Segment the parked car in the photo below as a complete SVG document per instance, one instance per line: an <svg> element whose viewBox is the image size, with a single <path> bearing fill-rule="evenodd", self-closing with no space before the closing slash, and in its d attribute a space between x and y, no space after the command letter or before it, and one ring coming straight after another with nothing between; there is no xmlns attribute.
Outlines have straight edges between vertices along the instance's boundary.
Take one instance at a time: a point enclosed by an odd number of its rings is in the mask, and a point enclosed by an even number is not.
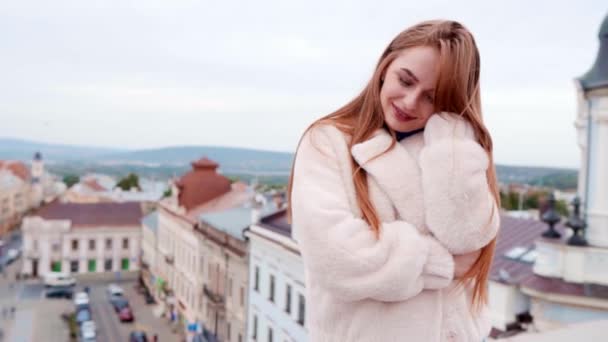
<svg viewBox="0 0 608 342"><path fill-rule="evenodd" d="M80 304L75 306L75 312L77 313L81 311L82 310L87 310L91 312L92 312L90 307L89 303L85 303L87 304Z"/></svg>
<svg viewBox="0 0 608 342"><path fill-rule="evenodd" d="M148 342L147 336L145 332L141 331L132 331L129 336L129 342Z"/></svg>
<svg viewBox="0 0 608 342"><path fill-rule="evenodd" d="M106 290L107 293L109 297L118 296L123 296L124 292L122 288L116 284L112 283L113 284L109 284Z"/></svg>
<svg viewBox="0 0 608 342"><path fill-rule="evenodd" d="M94 321L92 320L88 321L86 321L82 323L81 328L81 330L87 329L91 329L95 331L96 331L96 325Z"/></svg>
<svg viewBox="0 0 608 342"><path fill-rule="evenodd" d="M92 321L86 321L81 324L80 331L80 335L82 340L85 341L94 341L96 337L96 330L95 323Z"/></svg>
<svg viewBox="0 0 608 342"><path fill-rule="evenodd" d="M119 310L118 316L121 322L133 322L134 320L133 312L132 311L130 307L127 306Z"/></svg>
<svg viewBox="0 0 608 342"><path fill-rule="evenodd" d="M70 286L55 286L57 287L52 287L46 290L45 293L45 297L50 298L62 298L71 299L73 296L73 288Z"/></svg>
<svg viewBox="0 0 608 342"><path fill-rule="evenodd" d="M81 305L88 305L89 303L89 297L87 293L85 292L77 292L74 297L74 303L76 306Z"/></svg>
<svg viewBox="0 0 608 342"><path fill-rule="evenodd" d="M44 285L48 287L57 286L75 286L76 282L75 278L66 273L50 272L44 275L43 279Z"/></svg>
<svg viewBox="0 0 608 342"><path fill-rule="evenodd" d="M116 313L121 312L119 311L126 307L130 307L129 304L129 302L123 297L115 297L115 298L111 303L113 306Z"/></svg>
<svg viewBox="0 0 608 342"><path fill-rule="evenodd" d="M148 292L146 292L145 295L144 294L146 304L155 304L156 302L153 296Z"/></svg>
<svg viewBox="0 0 608 342"><path fill-rule="evenodd" d="M81 310L76 312L76 322L77 322L79 326L83 323L87 321L90 321L92 317L91 316L91 311L87 309L83 309Z"/></svg>
<svg viewBox="0 0 608 342"><path fill-rule="evenodd" d="M21 254L21 252L19 249L11 248L9 249L8 250L6 256L6 263L7 265L12 263L13 262L18 259Z"/></svg>

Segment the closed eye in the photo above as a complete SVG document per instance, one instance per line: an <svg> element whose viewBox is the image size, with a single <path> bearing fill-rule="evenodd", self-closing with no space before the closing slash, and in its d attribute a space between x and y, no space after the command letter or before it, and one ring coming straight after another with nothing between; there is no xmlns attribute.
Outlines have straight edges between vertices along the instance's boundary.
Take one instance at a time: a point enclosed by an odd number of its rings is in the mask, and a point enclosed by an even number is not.
<svg viewBox="0 0 608 342"><path fill-rule="evenodd" d="M400 77L399 80L402 85L408 87L413 85L413 82L412 81L408 79L404 79Z"/></svg>

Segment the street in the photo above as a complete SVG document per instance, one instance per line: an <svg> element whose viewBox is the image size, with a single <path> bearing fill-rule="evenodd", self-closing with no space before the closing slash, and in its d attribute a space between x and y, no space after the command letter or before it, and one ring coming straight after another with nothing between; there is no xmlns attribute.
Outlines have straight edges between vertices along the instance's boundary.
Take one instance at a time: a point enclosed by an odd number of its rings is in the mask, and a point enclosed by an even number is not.
<svg viewBox="0 0 608 342"><path fill-rule="evenodd" d="M0 341L22 342L39 341L69 341L69 331L68 326L60 315L74 312L74 305L72 300L62 299L50 299L45 297L45 288L40 279L16 280L15 275L21 270L21 258L3 268L4 272L0 276ZM123 288L125 297L129 302L135 318L134 323L121 323L109 301L106 292L107 285L114 281L92 280L78 281L74 291L82 291L86 285L90 290L90 303L92 314L92 318L97 327L97 341L110 342L128 341L130 332L134 330L141 330L145 331L150 341L154 334L158 334L158 341L178 341L178 335L171 332L171 328L166 319L155 317L153 313L154 305L146 304L142 295L136 292L134 287L137 281L129 280L114 282ZM10 248L20 248L20 240L11 238ZM14 317L10 310L14 307Z"/></svg>

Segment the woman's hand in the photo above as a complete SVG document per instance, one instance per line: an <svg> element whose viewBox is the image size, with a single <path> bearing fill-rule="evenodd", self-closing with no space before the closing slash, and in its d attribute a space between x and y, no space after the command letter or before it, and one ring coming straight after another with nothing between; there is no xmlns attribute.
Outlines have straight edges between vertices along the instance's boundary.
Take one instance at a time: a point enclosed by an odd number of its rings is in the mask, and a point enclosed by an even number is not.
<svg viewBox="0 0 608 342"><path fill-rule="evenodd" d="M476 262L479 257L481 253L481 249L468 253L459 255L454 255L454 261L455 265L454 270L454 278L461 278L472 266Z"/></svg>

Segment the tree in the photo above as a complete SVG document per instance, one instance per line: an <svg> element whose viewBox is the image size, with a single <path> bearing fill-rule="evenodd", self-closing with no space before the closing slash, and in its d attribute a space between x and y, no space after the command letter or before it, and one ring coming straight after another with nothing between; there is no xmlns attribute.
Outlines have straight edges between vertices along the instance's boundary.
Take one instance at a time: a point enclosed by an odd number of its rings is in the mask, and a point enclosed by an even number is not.
<svg viewBox="0 0 608 342"><path fill-rule="evenodd" d="M71 174L67 174L69 175L65 175L62 180L66 185L69 188L80 181L79 177L77 175Z"/></svg>
<svg viewBox="0 0 608 342"><path fill-rule="evenodd" d="M122 178L117 184L116 187L118 187L125 191L128 191L132 189L132 188L136 188L137 190L141 190L141 188L139 184L139 179L137 175L133 173L129 173L126 177Z"/></svg>

